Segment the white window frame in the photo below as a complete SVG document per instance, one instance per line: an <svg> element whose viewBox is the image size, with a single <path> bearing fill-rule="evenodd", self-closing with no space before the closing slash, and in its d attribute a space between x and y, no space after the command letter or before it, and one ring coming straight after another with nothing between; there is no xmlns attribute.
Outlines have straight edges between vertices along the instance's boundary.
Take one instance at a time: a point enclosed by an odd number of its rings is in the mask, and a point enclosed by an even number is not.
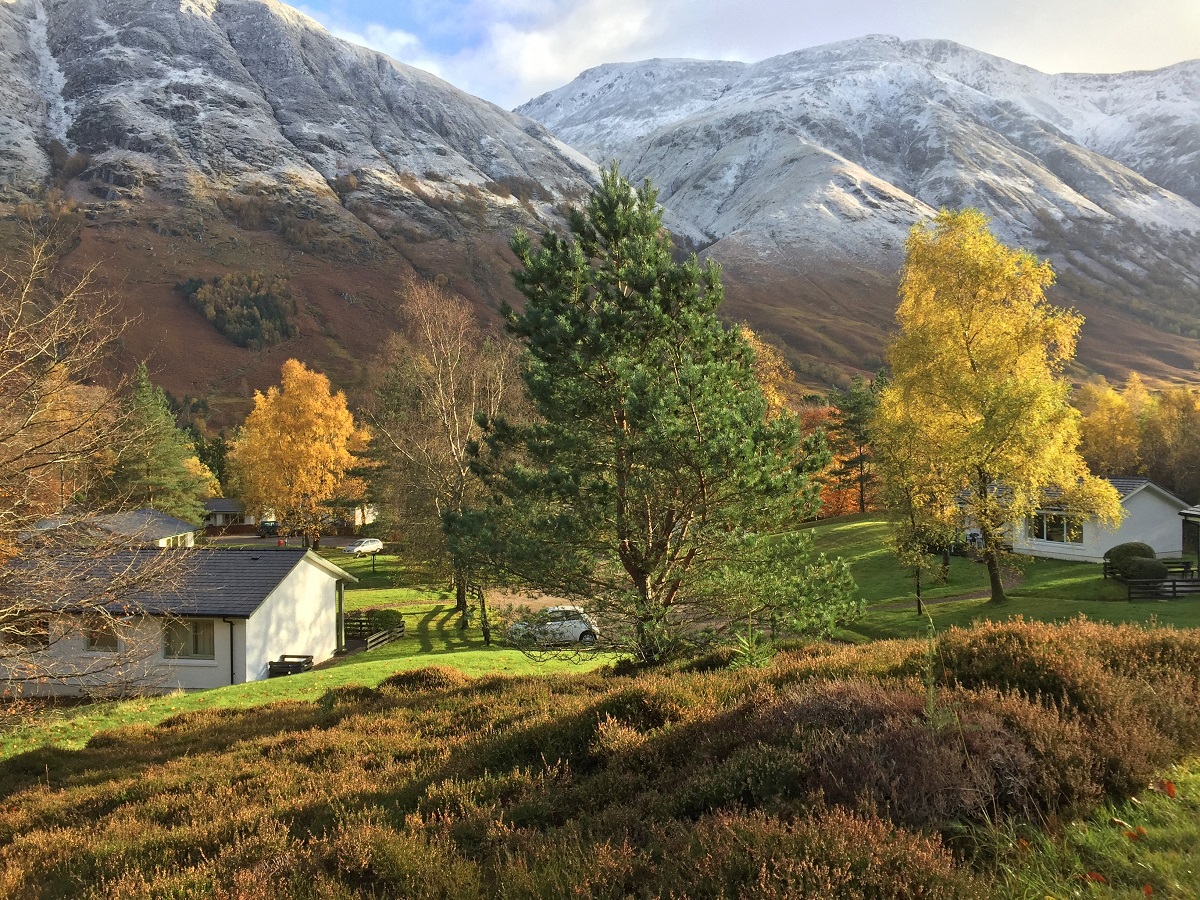
<svg viewBox="0 0 1200 900"><path fill-rule="evenodd" d="M1028 518L1027 524L1027 536L1032 540L1047 543L1079 546L1084 544L1084 517L1070 515L1064 512L1056 511L1039 511ZM1047 536L1050 532L1050 518L1058 518L1062 520L1062 530L1063 536L1061 540ZM1070 538L1073 524L1077 526L1077 532L1078 538L1074 540Z"/></svg>
<svg viewBox="0 0 1200 900"><path fill-rule="evenodd" d="M212 661L216 659L215 637L216 631L214 619L179 619L177 620L168 620L163 623L163 658L173 660L189 660ZM170 639L172 628L186 628L191 649L181 652L173 652ZM212 653L196 652L197 641L197 626L206 626L210 633Z"/></svg>

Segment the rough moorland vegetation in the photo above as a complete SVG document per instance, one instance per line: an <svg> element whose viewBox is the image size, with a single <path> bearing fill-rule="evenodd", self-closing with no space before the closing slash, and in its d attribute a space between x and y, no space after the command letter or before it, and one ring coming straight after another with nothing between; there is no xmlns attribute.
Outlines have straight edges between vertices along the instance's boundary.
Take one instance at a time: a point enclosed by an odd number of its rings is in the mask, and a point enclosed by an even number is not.
<svg viewBox="0 0 1200 900"><path fill-rule="evenodd" d="M1020 622L947 632L935 641L894 641L853 648L818 645L778 656L770 668L729 671L722 656L651 674L475 679L438 667L399 674L375 688L336 689L316 703L283 703L255 710L190 713L160 725L100 735L83 751L40 750L0 767L0 868L5 896L485 897L966 897L987 895L993 842L977 838L990 829L1047 825L1143 790L1157 771L1200 746L1200 638L1195 633L1077 623L1058 626ZM1145 883L1160 894L1171 890L1151 873Z"/></svg>

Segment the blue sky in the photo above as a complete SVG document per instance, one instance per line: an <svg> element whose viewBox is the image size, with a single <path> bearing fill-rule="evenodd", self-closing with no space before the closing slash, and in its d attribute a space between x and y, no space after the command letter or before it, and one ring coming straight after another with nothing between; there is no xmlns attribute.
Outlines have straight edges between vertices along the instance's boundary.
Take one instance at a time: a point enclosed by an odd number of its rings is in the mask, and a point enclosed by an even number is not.
<svg viewBox="0 0 1200 900"><path fill-rule="evenodd" d="M823 43L877 33L895 34L902 38L946 38L1046 71L1107 72L1158 67L1200 57L1200 0L856 0L442 0L414 0L391 3L380 0L306 0L295 5L343 38L378 49L401 61L431 71L459 87L509 108L572 79L582 70L606 62L638 60L657 56L754 60Z"/></svg>

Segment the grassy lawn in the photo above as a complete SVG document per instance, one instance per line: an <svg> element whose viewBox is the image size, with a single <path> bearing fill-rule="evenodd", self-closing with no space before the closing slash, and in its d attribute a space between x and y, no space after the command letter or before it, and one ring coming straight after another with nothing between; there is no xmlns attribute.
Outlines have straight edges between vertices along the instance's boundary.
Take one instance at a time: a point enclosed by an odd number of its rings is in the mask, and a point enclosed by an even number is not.
<svg viewBox="0 0 1200 900"><path fill-rule="evenodd" d="M1200 898L1200 759L1193 758L1169 770L1154 790L1144 792L1138 801L1103 807L1086 820L1070 823L1053 835L1033 829L1022 835L998 835L996 896L1016 900L1033 897L1062 898L1081 896L1110 899L1136 897ZM1168 781L1174 790L1174 798L1164 792Z"/></svg>
<svg viewBox="0 0 1200 900"><path fill-rule="evenodd" d="M1009 591L1010 602L997 608L987 601L988 584L985 566L969 559L954 557L946 584L923 582L922 598L936 601L926 608L936 627L966 626L979 619L1004 620L1017 616L1044 621L1063 621L1082 615L1094 620L1119 624L1129 622L1151 623L1186 628L1200 627L1200 597L1160 603L1127 603L1124 585L1120 581L1103 579L1100 565L1047 559L1024 559L1021 573ZM868 512L812 525L819 550L846 558L868 605L867 615L839 636L856 641L925 635L929 620L916 614L914 584L911 572L901 570L887 548L890 526L881 515Z"/></svg>

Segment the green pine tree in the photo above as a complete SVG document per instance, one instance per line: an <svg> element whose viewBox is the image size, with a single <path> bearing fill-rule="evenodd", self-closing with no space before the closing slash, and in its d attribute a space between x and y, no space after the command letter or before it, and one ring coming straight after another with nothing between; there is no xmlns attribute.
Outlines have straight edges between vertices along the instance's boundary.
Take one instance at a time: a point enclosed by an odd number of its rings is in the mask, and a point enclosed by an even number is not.
<svg viewBox="0 0 1200 900"><path fill-rule="evenodd" d="M142 362L136 371L130 391L123 404L127 428L133 438L119 456L106 485L105 498L108 505L137 508L149 507L192 523L202 522L204 514L205 481L185 462L196 454L189 434L177 427L164 392L150 381L146 366Z"/></svg>
<svg viewBox="0 0 1200 900"><path fill-rule="evenodd" d="M868 495L875 481L870 429L878 404L879 392L888 384L881 372L872 383L856 375L846 391L836 389L830 392L829 401L835 411L829 430L829 441L839 463L829 474L841 484L853 484L856 489L859 512L866 512Z"/></svg>
<svg viewBox="0 0 1200 900"><path fill-rule="evenodd" d="M478 466L497 498L489 509L455 517L450 531L458 547L488 558L491 567L549 594L577 599L598 615L604 635L648 662L661 661L684 648L703 626L718 626L753 613L781 621L814 621L820 617L777 614L754 603L753 584L778 586L761 594L794 607L830 595L826 585L806 591L804 572L831 576L825 567L812 568L805 543L788 541L786 553L769 551L767 537L815 511L816 491L797 463L798 427L790 413L767 419L767 403L753 371L753 354L738 329L724 326L715 313L723 294L717 265L676 261L650 183L637 191L612 167L587 204L570 217L571 240L547 232L535 250L528 235L518 232L511 245L522 265L514 277L527 302L519 314L507 311L511 329L525 344L522 372L534 415L529 423L492 422ZM853 586L843 566L832 575L839 601Z"/></svg>

